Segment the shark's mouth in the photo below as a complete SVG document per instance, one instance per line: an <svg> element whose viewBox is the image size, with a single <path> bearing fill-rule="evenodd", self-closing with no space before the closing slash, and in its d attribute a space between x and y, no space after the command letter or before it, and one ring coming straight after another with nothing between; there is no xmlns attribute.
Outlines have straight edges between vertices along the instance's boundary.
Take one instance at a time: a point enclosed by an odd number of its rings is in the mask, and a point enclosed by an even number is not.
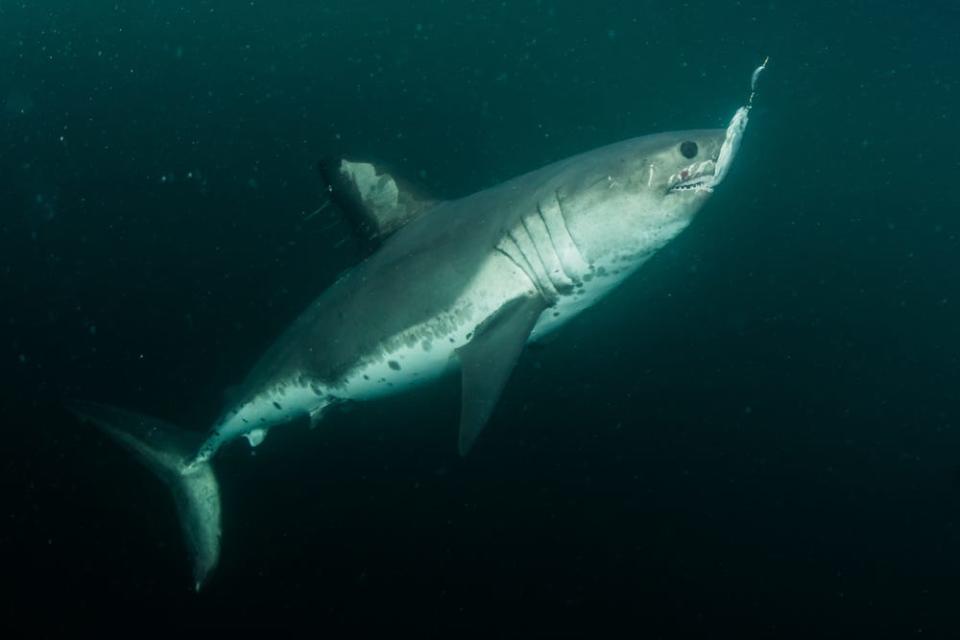
<svg viewBox="0 0 960 640"><path fill-rule="evenodd" d="M667 182L668 192L697 191L711 191L714 183L714 176L716 164L713 160L707 160L702 162L693 164L670 176Z"/></svg>

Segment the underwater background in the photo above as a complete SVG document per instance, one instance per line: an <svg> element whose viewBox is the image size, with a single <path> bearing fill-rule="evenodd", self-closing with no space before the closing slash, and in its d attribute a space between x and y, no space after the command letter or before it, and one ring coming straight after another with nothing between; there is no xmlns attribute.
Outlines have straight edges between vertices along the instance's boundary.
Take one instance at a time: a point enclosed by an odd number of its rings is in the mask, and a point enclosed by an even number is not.
<svg viewBox="0 0 960 640"><path fill-rule="evenodd" d="M423 634L699 636L960 635L960 194L959 190L960 6L955 2L422 1L0 1L0 391L3 500L0 504L0 618L6 626L308 626L321 634L416 628ZM110 402L204 430L269 341L362 253L332 209L310 217L324 200L315 161L340 155L377 161L437 197L459 197L572 154L645 133L725 125L747 96L750 73L767 54L771 57L739 156L729 176L691 227L609 298L565 327L556 341L525 352L488 427L467 459L455 453L459 382L454 376L418 391L336 413L312 432L301 423L276 431L255 451L238 442L216 457L224 508L222 562L206 589L196 596L168 490L119 447L65 412L63 400L75 397Z"/></svg>

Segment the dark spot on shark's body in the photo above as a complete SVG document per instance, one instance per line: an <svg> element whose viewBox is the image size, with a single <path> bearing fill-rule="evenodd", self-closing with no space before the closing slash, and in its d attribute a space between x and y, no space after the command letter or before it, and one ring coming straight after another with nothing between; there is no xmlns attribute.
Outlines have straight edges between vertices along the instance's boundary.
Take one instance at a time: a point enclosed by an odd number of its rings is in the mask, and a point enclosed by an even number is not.
<svg viewBox="0 0 960 640"><path fill-rule="evenodd" d="M583 276L583 281L585 282L589 282L593 279L594 275L592 273L588 273ZM579 285L582 286L582 285L583 284Z"/></svg>
<svg viewBox="0 0 960 640"><path fill-rule="evenodd" d="M273 406L278 410L282 410L282 408L281 404L275 401L272 402Z"/></svg>
<svg viewBox="0 0 960 640"><path fill-rule="evenodd" d="M389 362L388 360L388 365L391 369L396 370L400 370L401 368L400 363L394 360L390 360Z"/></svg>
<svg viewBox="0 0 960 640"><path fill-rule="evenodd" d="M365 374L364 373L363 378L364 380L368 380L370 379L369 375Z"/></svg>

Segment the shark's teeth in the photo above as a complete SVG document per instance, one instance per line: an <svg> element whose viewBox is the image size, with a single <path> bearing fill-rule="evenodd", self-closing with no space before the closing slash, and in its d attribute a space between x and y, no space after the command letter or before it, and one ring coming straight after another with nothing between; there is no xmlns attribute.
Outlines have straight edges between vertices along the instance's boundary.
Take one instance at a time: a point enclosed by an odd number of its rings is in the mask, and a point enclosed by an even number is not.
<svg viewBox="0 0 960 640"><path fill-rule="evenodd" d="M709 179L685 184L678 184L671 188L672 191L711 191L712 189Z"/></svg>
<svg viewBox="0 0 960 640"><path fill-rule="evenodd" d="M670 176L668 180L668 189L671 191L685 191L689 190L702 191L711 191L714 180L714 171L717 164L712 160L706 160L701 162L692 164L681 171Z"/></svg>

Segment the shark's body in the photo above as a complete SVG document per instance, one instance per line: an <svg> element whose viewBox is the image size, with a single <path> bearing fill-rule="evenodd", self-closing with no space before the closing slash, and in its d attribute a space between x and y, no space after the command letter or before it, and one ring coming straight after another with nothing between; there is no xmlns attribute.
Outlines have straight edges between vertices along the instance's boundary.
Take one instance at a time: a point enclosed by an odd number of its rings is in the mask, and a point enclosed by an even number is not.
<svg viewBox="0 0 960 640"><path fill-rule="evenodd" d="M724 138L723 129L665 133L632 139L563 160L465 198L428 205L405 195L391 178L364 164L342 162L337 176L372 220L374 235L392 233L376 252L329 287L264 354L213 428L203 439L156 420L102 405L79 403L73 408L133 449L173 488L190 549L198 588L216 563L219 552L219 493L209 460L223 444L244 435L255 447L273 427L307 415L318 422L325 409L338 402L364 400L399 392L458 366L462 371L461 452L466 453L485 424L524 344L554 330L608 293L688 225L711 191L703 186L712 178Z"/></svg>
<svg viewBox="0 0 960 640"><path fill-rule="evenodd" d="M455 354L470 343L477 327L513 301L540 309L528 338L532 340L551 331L600 299L687 225L708 191L667 191L670 173L651 158L649 149L663 146L663 135L626 141L562 161L471 196L437 205L414 218L389 238L381 249L329 287L271 347L249 375L235 404L228 408L204 449L206 456L222 443L243 434L255 442L272 426L306 414L319 416L328 405L347 400L363 400L397 392L437 376L458 361ZM689 178L711 170L710 152L718 153L723 131L695 131L682 136L701 140L693 162L671 149L687 168ZM644 202L637 194L656 190L670 196Z"/></svg>

